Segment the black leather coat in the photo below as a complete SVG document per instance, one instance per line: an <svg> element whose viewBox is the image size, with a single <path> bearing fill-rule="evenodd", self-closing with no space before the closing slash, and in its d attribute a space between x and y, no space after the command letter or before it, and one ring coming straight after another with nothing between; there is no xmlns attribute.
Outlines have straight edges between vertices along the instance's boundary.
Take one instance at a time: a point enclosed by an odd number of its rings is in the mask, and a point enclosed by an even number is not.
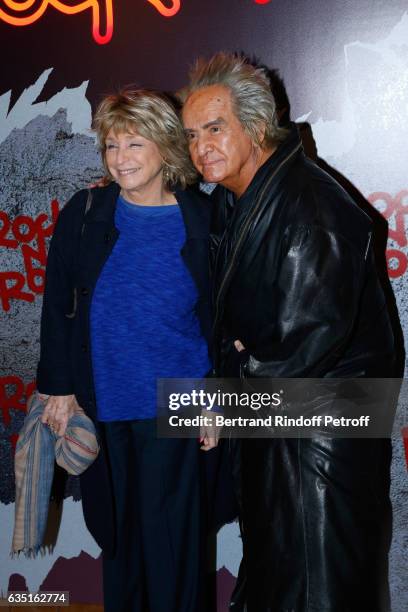
<svg viewBox="0 0 408 612"><path fill-rule="evenodd" d="M248 351L243 366L248 375L280 377L361 376L385 376L393 356L394 345L384 296L377 277L371 246L371 221L336 182L304 155L295 126L287 139L258 171L247 190L234 206L230 192L218 187L212 243L214 261L213 280L214 310L216 335L215 354L217 374L226 376L229 372L232 348L228 340L239 338Z"/></svg>
<svg viewBox="0 0 408 612"><path fill-rule="evenodd" d="M394 346L385 300L375 270L371 244L371 221L332 178L305 157L294 125L288 137L258 171L245 193L237 202L225 189L218 187L212 241L214 278L213 287L215 368L217 376L272 377L391 377ZM246 580L244 597L248 612L376 612L387 610L386 533L388 510L389 440L308 439L244 440L241 445L241 512ZM247 349L239 355L232 345L238 338Z"/></svg>

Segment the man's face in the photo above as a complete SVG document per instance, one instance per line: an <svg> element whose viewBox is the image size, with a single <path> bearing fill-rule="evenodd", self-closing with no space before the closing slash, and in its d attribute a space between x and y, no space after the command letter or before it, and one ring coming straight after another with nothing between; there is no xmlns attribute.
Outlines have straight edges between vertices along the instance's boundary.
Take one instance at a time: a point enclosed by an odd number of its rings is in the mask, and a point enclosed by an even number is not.
<svg viewBox="0 0 408 612"><path fill-rule="evenodd" d="M245 190L257 170L259 157L250 137L245 131L234 112L230 91L226 87L219 85L212 85L193 92L187 100L183 108L182 117L189 145L190 155L195 166L206 182L220 183L232 191L239 197Z"/></svg>

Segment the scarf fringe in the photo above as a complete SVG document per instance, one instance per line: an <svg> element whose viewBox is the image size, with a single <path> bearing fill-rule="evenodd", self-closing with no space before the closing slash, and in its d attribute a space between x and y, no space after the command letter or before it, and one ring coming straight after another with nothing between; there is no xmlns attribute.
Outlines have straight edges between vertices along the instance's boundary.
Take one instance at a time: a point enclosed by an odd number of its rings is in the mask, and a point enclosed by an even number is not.
<svg viewBox="0 0 408 612"><path fill-rule="evenodd" d="M31 547L27 547L17 550L11 550L9 557L12 559L17 559L23 556L28 559L33 559L39 556L44 557L48 554L53 554L55 547L52 545L41 545L39 546Z"/></svg>

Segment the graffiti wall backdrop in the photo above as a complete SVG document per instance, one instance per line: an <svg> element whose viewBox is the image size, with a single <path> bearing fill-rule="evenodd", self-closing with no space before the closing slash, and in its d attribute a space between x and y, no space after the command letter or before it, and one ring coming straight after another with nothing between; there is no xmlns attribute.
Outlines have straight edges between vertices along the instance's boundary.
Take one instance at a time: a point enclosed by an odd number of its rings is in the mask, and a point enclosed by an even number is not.
<svg viewBox="0 0 408 612"><path fill-rule="evenodd" d="M102 95L129 83L173 91L185 83L188 67L197 55L208 55L220 49L245 51L281 73L289 96L292 119L308 124L315 157L349 187L360 201L375 208L389 224L386 260L403 336L408 339L408 18L406 1L361 0L352 3L333 0L221 0L120 0L67 1L47 0L0 0L0 51L3 62L0 77L0 579L0 589L70 589L72 602L101 602L99 549L84 526L76 481L67 488L55 551L35 560L9 559L14 507L13 450L24 415L26 398L33 386L39 350L39 322L47 248L60 209L71 194L101 175L101 163L89 130L92 110ZM393 612L408 610L406 531L408 523L407 475L402 438L394 441L392 484L394 524L390 564ZM223 611L241 558L237 525L224 526L218 536L219 612Z"/></svg>

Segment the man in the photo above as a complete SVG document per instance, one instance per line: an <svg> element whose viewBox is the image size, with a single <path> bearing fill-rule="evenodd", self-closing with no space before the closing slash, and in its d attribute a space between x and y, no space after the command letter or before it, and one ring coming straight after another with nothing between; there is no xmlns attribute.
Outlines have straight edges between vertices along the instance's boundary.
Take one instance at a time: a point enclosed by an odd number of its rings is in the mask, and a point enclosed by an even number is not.
<svg viewBox="0 0 408 612"><path fill-rule="evenodd" d="M193 162L205 181L217 184L217 207L213 236L214 354L216 376L275 377L383 377L392 376L393 338L383 295L374 266L371 244L371 222L336 182L305 157L295 125L286 130L279 129L269 82L264 72L237 56L219 53L208 62L199 61L191 74L189 85L183 91L183 120ZM241 515L246 576L245 603L247 612L383 612L388 609L386 579L386 546L384 530L388 515L389 441L315 438L243 440L241 444Z"/></svg>

